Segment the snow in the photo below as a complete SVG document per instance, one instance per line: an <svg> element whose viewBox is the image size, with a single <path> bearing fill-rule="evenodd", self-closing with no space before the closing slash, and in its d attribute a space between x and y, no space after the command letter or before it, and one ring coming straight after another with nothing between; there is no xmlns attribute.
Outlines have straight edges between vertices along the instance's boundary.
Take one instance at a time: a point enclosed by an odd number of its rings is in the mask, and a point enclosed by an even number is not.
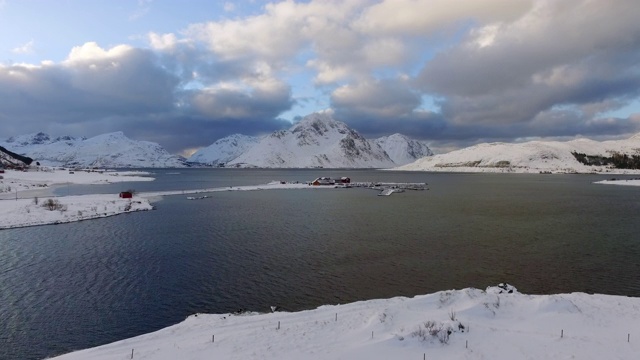
<svg viewBox="0 0 640 360"><path fill-rule="evenodd" d="M105 184L121 182L140 181L152 181L155 179L146 175L150 174L142 171L102 171L84 170L74 171L43 167L43 168L26 171L7 170L0 174L4 179L0 179L0 199L14 199L16 191L21 192L24 197L24 190L47 190L52 186L58 184ZM43 194L43 191L39 191L38 194Z"/></svg>
<svg viewBox="0 0 640 360"><path fill-rule="evenodd" d="M389 359L558 359L565 358L588 359L635 359L640 348L640 299L618 296L579 293L548 295L528 295L506 291L504 285L481 290L472 288L444 291L410 298L402 297L364 301L341 305L325 305L313 310L289 312L230 314L195 314L180 323L155 332L97 347L70 353L54 358L61 360L88 359L130 359L133 350L133 359L279 359L364 359L368 360Z"/></svg>
<svg viewBox="0 0 640 360"><path fill-rule="evenodd" d="M404 165L415 161L420 158L427 156L432 156L433 154L426 143L416 140L411 139L404 135L397 133L392 135L378 138L374 140L389 156L396 165Z"/></svg>
<svg viewBox="0 0 640 360"><path fill-rule="evenodd" d="M192 156L188 158L189 162L199 163L209 165L225 164L233 160L259 142L260 138L238 134L234 134L218 140L212 144L195 152Z"/></svg>
<svg viewBox="0 0 640 360"><path fill-rule="evenodd" d="M52 197L50 191L52 186L68 183L81 184L103 184L128 181L154 181L146 172L130 171L119 172L71 171L56 169L48 169L44 171L26 171L6 170L0 183L0 229L73 222L110 216L136 211L153 210L151 202L163 196L185 194L193 194L226 191L241 191L287 189L325 189L333 187L310 186L305 183L284 183L277 181L262 185L243 186L188 190L148 192L136 193L132 199L121 199L118 194L68 196ZM44 207L51 200L50 207Z"/></svg>
<svg viewBox="0 0 640 360"><path fill-rule="evenodd" d="M640 180L638 179L629 179L625 180L621 179L622 180L606 180L595 182L597 184L613 185L630 186L640 186Z"/></svg>
<svg viewBox="0 0 640 360"><path fill-rule="evenodd" d="M393 170L422 171L463 172L502 172L535 173L542 172L565 173L639 173L639 170L615 169L602 166L586 166L576 160L572 152L610 157L613 152L635 155L640 147L640 136L635 136L628 139L622 140L600 142L587 139L579 139L566 142L546 141L535 141L523 143L485 143L439 155L423 158Z"/></svg>
<svg viewBox="0 0 640 360"><path fill-rule="evenodd" d="M135 359L319 359L362 359L373 360L394 358L421 359L510 359L531 358L626 359L635 358L640 348L640 299L619 296L577 293L549 295L524 295L507 284L483 290L470 288L444 291L410 298L402 297L364 301L340 305L327 305L311 310L296 312L225 314L195 314L180 323L155 332L97 347L70 353L56 358L62 360L85 359L130 359L132 350ZM120 199L117 194L52 197L25 198L24 193L63 183L95 184L122 181L151 181L143 172L71 172L59 170L47 171L6 171L0 181L0 189L10 185L18 189L19 200L10 199L14 192L4 193L6 200L0 200L0 228L5 228L67 222L109 216L131 211L150 210L152 198L170 195L204 193L222 191L244 191L290 189L334 189L330 186L312 186L302 183L284 183L277 181L262 185L138 193L131 199ZM50 199L60 202L59 209L50 210L42 206ZM640 180L631 180L623 182L640 186Z"/></svg>
<svg viewBox="0 0 640 360"><path fill-rule="evenodd" d="M149 210L153 208L148 199L136 196L132 199L119 199L118 194L53 197L49 194L53 186L63 184L103 184L134 181L154 181L147 173L139 171L126 171L122 172L108 171L70 171L66 170L41 168L40 171L26 171L5 170L0 181L0 229L51 224L65 223L111 216L127 212ZM44 207L49 201L53 202L50 207Z"/></svg>
<svg viewBox="0 0 640 360"><path fill-rule="evenodd" d="M0 229L52 224L66 223L117 215L122 213L154 209L148 200L136 196L131 199L120 199L117 194L108 194L106 195L91 195L56 197L36 197L32 199L0 200ZM46 208L48 201L51 206Z"/></svg>
<svg viewBox="0 0 640 360"><path fill-rule="evenodd" d="M61 137L51 140L49 135L42 133L25 135L8 139L0 143L0 145L16 153L25 155L44 165L57 166L92 167L184 167L184 163L176 156L170 154L157 143L145 141L137 141L127 138L121 131L100 135L87 139L83 138Z"/></svg>
<svg viewBox="0 0 640 360"><path fill-rule="evenodd" d="M277 131L260 139L258 143L229 163L228 166L247 166L273 168L310 168L314 167L335 168L386 168L394 166L393 162L379 145L366 139L343 123L334 119L329 112L310 114L294 125L288 130Z"/></svg>

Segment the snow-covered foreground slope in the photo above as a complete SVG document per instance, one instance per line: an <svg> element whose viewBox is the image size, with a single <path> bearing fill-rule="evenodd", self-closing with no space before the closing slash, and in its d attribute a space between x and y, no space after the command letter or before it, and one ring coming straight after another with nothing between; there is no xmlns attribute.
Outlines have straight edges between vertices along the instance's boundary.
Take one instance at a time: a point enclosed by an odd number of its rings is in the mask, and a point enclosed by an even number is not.
<svg viewBox="0 0 640 360"><path fill-rule="evenodd" d="M505 291L504 287L489 287L486 291L471 288L441 292L409 298L400 297L389 299L365 301L342 305L324 306L314 310L291 313L279 312L263 314L197 314L176 325L152 333L94 348L68 354L55 358L60 360L85 359L103 360L112 359L130 359L133 351L133 359L278 359L360 359L364 360L405 359L636 359L640 350L640 298L579 293L552 295L527 295Z"/></svg>
<svg viewBox="0 0 640 360"><path fill-rule="evenodd" d="M538 172L542 171L580 173L600 172L633 173L638 171L621 169L612 169L601 166L587 166L577 161L572 152L609 157L615 152L630 155L640 155L640 134L624 140L598 142L587 139L580 139L566 142L544 141L535 141L515 144L503 143L486 143L431 157L423 158L412 163L399 167L393 170L436 171L453 172L457 171L470 172Z"/></svg>
<svg viewBox="0 0 640 360"><path fill-rule="evenodd" d="M21 136L7 139L0 144L13 152L28 156L43 164L58 166L81 167L184 167L183 161L178 157L169 153L156 143L145 141L137 141L127 138L121 131L97 136L87 139L83 138L63 137L52 139L46 134L40 133Z"/></svg>
<svg viewBox="0 0 640 360"><path fill-rule="evenodd" d="M416 160L426 156L432 156L433 154L426 143L417 140L411 139L404 135L396 133L392 135L379 138L374 140L389 156L396 165L404 165L416 161Z"/></svg>
<svg viewBox="0 0 640 360"><path fill-rule="evenodd" d="M260 142L229 163L228 166L250 166L274 168L302 168L315 167L338 168L386 168L394 166L393 162L380 146L373 142L370 142L345 124L332 118L330 113L314 113L307 116L288 130L277 131L268 136L262 138Z"/></svg>
<svg viewBox="0 0 640 360"><path fill-rule="evenodd" d="M188 158L189 162L211 165L225 164L235 159L243 153L259 142L260 138L238 134L234 134L218 140L209 146L201 149Z"/></svg>

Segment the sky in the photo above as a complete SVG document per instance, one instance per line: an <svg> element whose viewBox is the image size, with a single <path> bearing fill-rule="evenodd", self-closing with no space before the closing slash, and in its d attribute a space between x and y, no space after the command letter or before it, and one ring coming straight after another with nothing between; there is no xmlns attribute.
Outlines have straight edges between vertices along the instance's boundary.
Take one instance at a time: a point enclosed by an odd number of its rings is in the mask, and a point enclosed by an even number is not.
<svg viewBox="0 0 640 360"><path fill-rule="evenodd" d="M636 0L332 0L288 1L126 0L0 0L0 138L42 131L54 136L90 136L122 130L131 139L155 141L173 153L185 154L232 134L260 135L287 128L302 117L316 111L329 111L369 139L398 132L428 142L438 153L482 142L503 142L584 137L602 140L628 137L640 131L640 7Z"/></svg>

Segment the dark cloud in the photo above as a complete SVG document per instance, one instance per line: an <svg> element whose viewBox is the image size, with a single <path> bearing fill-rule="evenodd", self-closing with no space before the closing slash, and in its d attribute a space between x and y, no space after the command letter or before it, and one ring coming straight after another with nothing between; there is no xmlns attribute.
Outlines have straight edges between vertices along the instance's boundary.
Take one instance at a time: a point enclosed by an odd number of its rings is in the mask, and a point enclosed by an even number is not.
<svg viewBox="0 0 640 360"><path fill-rule="evenodd" d="M208 146L216 140L232 134L241 133L246 135L257 136L276 130L290 128L291 122L277 118L254 118L232 119L219 119L212 123L211 119L203 117L181 115L183 116L164 116L160 118L120 118L111 120L109 125L115 129L124 129L125 134L132 138L156 142L172 153L178 153L186 149Z"/></svg>
<svg viewBox="0 0 640 360"><path fill-rule="evenodd" d="M353 2L277 2L264 8L264 14L189 26L180 37L174 34L149 34L150 50L121 45L106 50L91 42L73 49L65 62L34 65L0 65L0 120L7 136L39 131L60 135L91 136L120 129L134 139L155 141L172 151L207 145L224 136L238 132L253 136L290 126L280 116L297 104L306 109L314 107L311 102L325 106L328 95L336 117L370 138L398 132L448 145L535 137L616 136L640 131L637 119L607 116L640 98L640 8L636 0L494 1L480 6L477 1L462 1L453 8L448 1L414 0L409 1ZM431 97L437 103L425 111L423 99ZM315 80L315 85L295 83L301 79Z"/></svg>
<svg viewBox="0 0 640 360"><path fill-rule="evenodd" d="M278 118L279 114L289 109L293 103L289 86L269 78L246 63L238 64L208 62L199 64L194 60L179 59L196 53L157 54L151 51L123 46L105 51L93 44L86 44L73 52L65 62L58 64L0 66L0 118L6 125L4 132L8 136L40 131L44 131L54 135L92 136L107 132L120 131L133 138L158 142L172 152L178 152L186 148L205 146L222 137L235 133L255 135L287 127L290 123ZM217 88L204 85L234 79L234 86ZM198 86L185 91L184 86L194 82L193 72L198 72Z"/></svg>
<svg viewBox="0 0 640 360"><path fill-rule="evenodd" d="M621 105L640 95L640 73L637 65L640 61L640 26L637 20L640 10L635 1L618 1L614 7L605 2L572 0L561 2L540 2L535 10L515 22L473 30L464 42L438 55L426 64L416 80L416 86L427 93L439 96L443 115L457 128L463 125L482 125L492 130L497 125L511 129L514 136L560 133L578 134L590 129L589 121L598 114L591 111L606 102L610 108L616 104ZM567 106L575 107L570 116L556 109ZM540 129L542 117L556 120L545 122L546 129ZM532 134L518 134L524 130L530 130Z"/></svg>
<svg viewBox="0 0 640 360"><path fill-rule="evenodd" d="M373 138L400 132L418 138L433 138L439 136L446 126L445 120L440 114L417 109L421 104L421 95L412 89L408 81L400 79L386 79L382 80L373 80L339 88L331 96L331 105L335 112L336 118L345 122L356 129L365 136Z"/></svg>
<svg viewBox="0 0 640 360"><path fill-rule="evenodd" d="M35 66L19 65L0 67L0 107L5 116L19 122L36 124L46 121L55 121L61 123L95 121L106 116L141 115L151 113L168 111L173 105L173 93L178 81L176 77L154 65L154 55L148 51L136 49L130 49L115 57L76 61L64 64Z"/></svg>

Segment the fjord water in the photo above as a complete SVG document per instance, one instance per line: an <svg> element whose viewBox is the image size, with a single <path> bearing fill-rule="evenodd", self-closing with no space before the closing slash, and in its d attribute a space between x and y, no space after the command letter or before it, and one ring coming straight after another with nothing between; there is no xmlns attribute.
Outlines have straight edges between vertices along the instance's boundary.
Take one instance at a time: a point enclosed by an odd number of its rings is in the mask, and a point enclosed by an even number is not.
<svg viewBox="0 0 640 360"><path fill-rule="evenodd" d="M154 182L96 186L74 186L59 190L60 194L116 192L130 187L139 191L205 188L266 183L273 180L307 181L319 176L349 176L355 181L428 182L430 190L376 197L376 191L361 189L240 191L212 193L210 198L190 202L182 195L168 196L156 203L156 210L76 223L0 231L0 359L39 359L154 331L176 323L193 313L222 313L238 310L267 311L272 304L291 311L367 299L422 294L448 289L470 287L482 288L507 281L523 292L540 294L577 291L640 296L640 222L636 219L640 209L640 188L592 184L606 176L584 175L459 174L405 173L364 170L289 170L189 169L156 171Z"/></svg>

